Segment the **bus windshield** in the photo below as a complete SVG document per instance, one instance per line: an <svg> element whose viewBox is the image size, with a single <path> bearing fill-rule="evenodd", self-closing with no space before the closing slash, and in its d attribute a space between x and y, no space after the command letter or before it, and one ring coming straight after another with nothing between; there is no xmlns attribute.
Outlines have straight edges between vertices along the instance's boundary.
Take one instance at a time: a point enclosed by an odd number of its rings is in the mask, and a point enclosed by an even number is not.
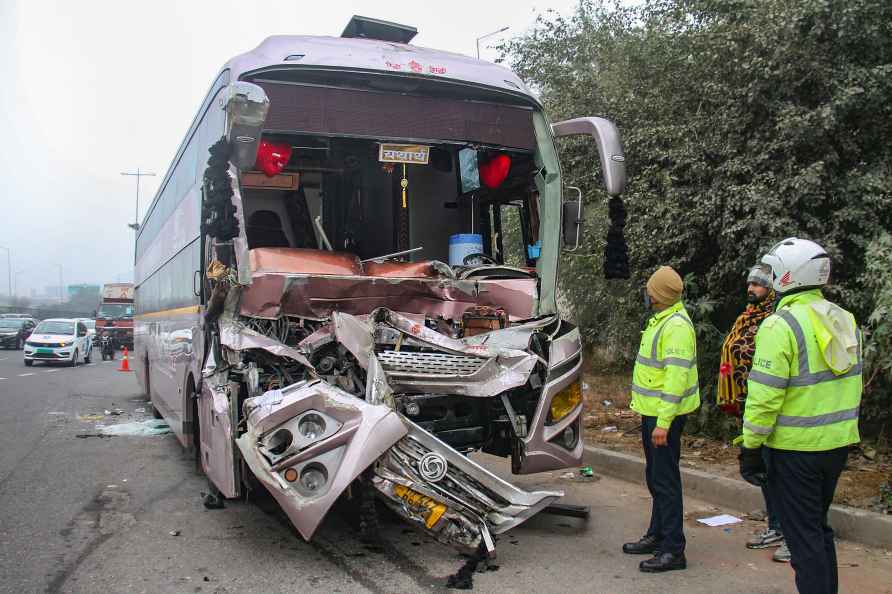
<svg viewBox="0 0 892 594"><path fill-rule="evenodd" d="M109 303L103 303L98 310L97 317L107 319L133 318L133 304Z"/></svg>

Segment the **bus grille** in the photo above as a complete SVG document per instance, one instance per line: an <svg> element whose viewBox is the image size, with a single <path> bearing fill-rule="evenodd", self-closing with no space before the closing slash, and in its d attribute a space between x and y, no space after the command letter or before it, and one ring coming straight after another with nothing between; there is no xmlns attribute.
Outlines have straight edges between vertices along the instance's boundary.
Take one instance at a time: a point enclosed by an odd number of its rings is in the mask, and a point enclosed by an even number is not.
<svg viewBox="0 0 892 594"><path fill-rule="evenodd" d="M486 359L468 356L454 355L443 353L428 353L399 351L384 351L377 354L378 359L386 372L398 375L425 375L464 376L473 375L486 363Z"/></svg>

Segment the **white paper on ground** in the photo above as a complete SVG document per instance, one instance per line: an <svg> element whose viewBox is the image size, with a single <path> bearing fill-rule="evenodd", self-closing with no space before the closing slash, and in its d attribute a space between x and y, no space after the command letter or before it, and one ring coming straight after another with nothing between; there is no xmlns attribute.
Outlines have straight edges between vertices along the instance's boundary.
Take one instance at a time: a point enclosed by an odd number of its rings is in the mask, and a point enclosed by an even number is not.
<svg viewBox="0 0 892 594"><path fill-rule="evenodd" d="M698 519L697 522L713 527L739 523L743 520L728 514L721 514L716 516Z"/></svg>

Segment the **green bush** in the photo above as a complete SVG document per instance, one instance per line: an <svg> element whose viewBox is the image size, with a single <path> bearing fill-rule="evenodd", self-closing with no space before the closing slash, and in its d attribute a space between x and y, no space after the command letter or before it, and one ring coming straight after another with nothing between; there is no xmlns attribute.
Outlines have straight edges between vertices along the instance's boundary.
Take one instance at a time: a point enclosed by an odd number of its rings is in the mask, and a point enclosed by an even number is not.
<svg viewBox="0 0 892 594"><path fill-rule="evenodd" d="M630 179L624 199L629 213L626 231L633 277L628 281L604 281L601 270L606 228L606 196L600 189L598 158L592 143L579 139L558 141L565 183L582 187L587 207L585 253L562 258L561 302L582 326L586 341L604 358L599 364L613 367L631 364L642 323L641 286L658 265L669 264L697 285L688 287L688 304L698 322L703 392L714 391L719 339L744 307L744 272L776 241L791 236L810 238L824 246L833 257L833 283L827 295L855 313L861 323L871 320L867 349L872 366L889 376L889 305L883 305L868 269L868 245L888 256L888 239L879 239L892 225L892 66L892 3L887 0L651 0L635 6L583 0L570 17L547 12L529 32L502 45L502 57L538 92L554 120L598 114L616 122L623 136Z"/></svg>

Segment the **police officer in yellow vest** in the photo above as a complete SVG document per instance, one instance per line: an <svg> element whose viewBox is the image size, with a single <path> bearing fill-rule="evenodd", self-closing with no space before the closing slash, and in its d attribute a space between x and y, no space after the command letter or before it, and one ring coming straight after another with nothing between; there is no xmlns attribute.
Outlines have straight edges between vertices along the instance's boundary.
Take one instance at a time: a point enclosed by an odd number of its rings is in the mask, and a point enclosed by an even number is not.
<svg viewBox="0 0 892 594"><path fill-rule="evenodd" d="M682 488L679 467L681 436L687 414L697 409L700 405L694 328L682 302L683 280L671 267L662 266L647 281L645 300L656 312L649 320L643 333L633 373L632 398L631 408L642 415L642 440L646 461L646 482L652 498L651 520L647 532L639 541L623 544L623 551L628 554L653 554L653 558L642 561L638 567L645 572L658 572L686 568Z"/></svg>
<svg viewBox="0 0 892 594"><path fill-rule="evenodd" d="M831 259L822 247L811 241L791 237L777 244L761 260L772 269L773 286L780 299L774 314L763 322L756 336L753 368L748 379L748 397L745 405L740 473L750 483L762 485L766 479L778 496L784 531L800 594L835 594L838 590L837 564L833 532L826 517L851 444L859 443L858 418L862 389L861 337L854 315L825 299L820 288L828 282ZM760 449L767 448L764 462Z"/></svg>

